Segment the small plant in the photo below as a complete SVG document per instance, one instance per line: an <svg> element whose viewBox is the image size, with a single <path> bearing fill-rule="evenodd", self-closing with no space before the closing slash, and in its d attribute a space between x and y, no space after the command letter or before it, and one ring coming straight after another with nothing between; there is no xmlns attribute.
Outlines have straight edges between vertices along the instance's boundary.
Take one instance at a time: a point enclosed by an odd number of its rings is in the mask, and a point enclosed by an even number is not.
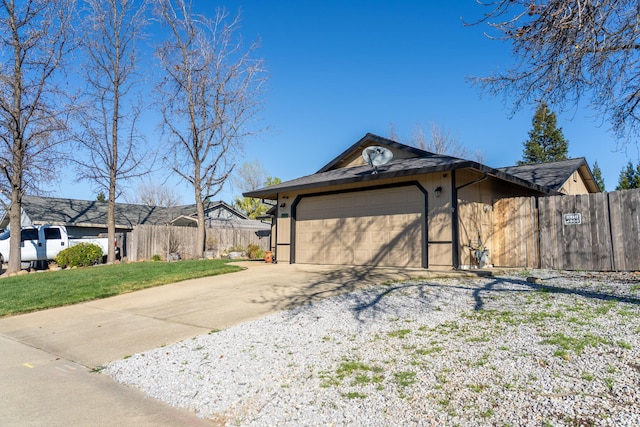
<svg viewBox="0 0 640 427"><path fill-rule="evenodd" d="M344 393L343 396L344 397L348 399L359 399L366 398L366 395L358 392L347 392L349 393Z"/></svg>
<svg viewBox="0 0 640 427"><path fill-rule="evenodd" d="M411 330L409 329L400 329L398 330L392 331L388 333L389 338L390 337L399 338L403 338L407 335L411 333Z"/></svg>
<svg viewBox="0 0 640 427"><path fill-rule="evenodd" d="M549 344L558 346L560 348L553 354L568 360L569 358L568 351L572 350L575 354L580 355L587 346L594 347L605 344L611 344L607 339L590 334L586 334L578 338L567 336L561 333L555 333L550 337L541 342L544 344Z"/></svg>
<svg viewBox="0 0 640 427"><path fill-rule="evenodd" d="M151 261L157 262L162 260L160 259L162 259L160 255L156 254L154 254L151 259L153 260Z"/></svg>
<svg viewBox="0 0 640 427"><path fill-rule="evenodd" d="M620 348L626 349L628 350L632 349L632 345L624 341L618 341L617 344Z"/></svg>
<svg viewBox="0 0 640 427"><path fill-rule="evenodd" d="M594 375L590 373L585 372L581 374L581 378L587 381L592 381L595 379Z"/></svg>
<svg viewBox="0 0 640 427"><path fill-rule="evenodd" d="M482 392L486 387L486 385L482 384L471 384L468 386L473 392L478 393Z"/></svg>
<svg viewBox="0 0 640 427"><path fill-rule="evenodd" d="M614 380L612 378L608 377L607 377L603 379L607 388L610 392L613 391L614 384Z"/></svg>
<svg viewBox="0 0 640 427"><path fill-rule="evenodd" d="M84 243L79 243L60 252L55 258L55 262L62 268L69 267L83 267L97 264L102 260L103 252L100 246L94 244Z"/></svg>
<svg viewBox="0 0 640 427"><path fill-rule="evenodd" d="M259 246L254 244L251 244L247 246L246 251L247 257L250 259L263 259L265 255L265 253L263 249Z"/></svg>
<svg viewBox="0 0 640 427"><path fill-rule="evenodd" d="M397 385L401 387L406 387L416 382L416 372L410 371L404 371L400 372L394 373L394 377Z"/></svg>

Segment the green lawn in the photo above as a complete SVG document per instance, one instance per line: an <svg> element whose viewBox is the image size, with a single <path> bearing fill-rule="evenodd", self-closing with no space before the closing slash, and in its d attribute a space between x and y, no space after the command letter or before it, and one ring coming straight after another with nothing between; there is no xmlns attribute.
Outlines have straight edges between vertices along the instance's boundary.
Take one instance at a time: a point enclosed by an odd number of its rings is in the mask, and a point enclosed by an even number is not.
<svg viewBox="0 0 640 427"><path fill-rule="evenodd" d="M0 317L78 303L117 295L147 288L190 279L240 271L241 267L231 264L226 260L194 260L190 261L166 262L151 262L95 266L95 267L49 271L0 279Z"/></svg>

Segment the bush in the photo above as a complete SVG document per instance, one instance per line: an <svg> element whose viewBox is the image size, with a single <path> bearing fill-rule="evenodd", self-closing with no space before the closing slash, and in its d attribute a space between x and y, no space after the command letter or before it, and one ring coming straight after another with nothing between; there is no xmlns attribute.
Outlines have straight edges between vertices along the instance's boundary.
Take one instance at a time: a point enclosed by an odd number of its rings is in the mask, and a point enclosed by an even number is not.
<svg viewBox="0 0 640 427"><path fill-rule="evenodd" d="M100 246L94 244L84 243L79 243L60 252L55 258L55 262L62 268L71 267L80 267L98 264L102 260L103 252Z"/></svg>
<svg viewBox="0 0 640 427"><path fill-rule="evenodd" d="M254 244L249 244L246 250L247 255L249 259L263 259L265 255L265 253L263 249L259 246Z"/></svg>

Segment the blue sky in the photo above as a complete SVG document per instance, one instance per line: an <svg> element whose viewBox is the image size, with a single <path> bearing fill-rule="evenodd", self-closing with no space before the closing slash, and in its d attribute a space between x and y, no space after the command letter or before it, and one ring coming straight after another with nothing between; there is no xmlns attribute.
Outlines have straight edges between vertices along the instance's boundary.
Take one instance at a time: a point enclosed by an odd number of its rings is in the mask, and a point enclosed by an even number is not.
<svg viewBox="0 0 640 427"><path fill-rule="evenodd" d="M466 79L472 76L484 76L494 71L508 68L514 62L509 45L484 37L485 26L465 27L460 18L472 21L483 13L483 8L473 0L459 1L282 1L278 2L258 1L195 2L197 11L213 15L216 6L223 5L233 12L242 9L242 36L247 42L260 37L261 45L258 54L265 60L270 77L260 124L269 129L248 141L238 162L259 160L268 174L286 180L313 173L369 132L388 138L392 122L403 143L409 139L415 126L421 125L426 129L433 123L446 130L471 152L482 151L487 165L497 167L513 165L522 158L523 142L527 139L535 104L512 115L510 105L481 92ZM558 116L558 123L569 142L569 157L586 157L590 167L597 160L605 179L607 190L615 189L620 171L630 159L636 164L638 158L637 148L634 144L625 151L616 151L617 142L595 111L580 107ZM89 186L63 183L60 196L89 199L96 198ZM193 203L192 191L183 184L175 184L185 203ZM226 188L217 198L230 202L240 192Z"/></svg>

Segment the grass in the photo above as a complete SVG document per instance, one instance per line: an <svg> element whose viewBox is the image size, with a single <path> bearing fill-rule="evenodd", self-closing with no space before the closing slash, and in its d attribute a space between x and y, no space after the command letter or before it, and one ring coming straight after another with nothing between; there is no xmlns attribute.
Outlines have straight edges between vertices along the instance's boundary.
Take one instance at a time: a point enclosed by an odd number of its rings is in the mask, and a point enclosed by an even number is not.
<svg viewBox="0 0 640 427"><path fill-rule="evenodd" d="M113 265L102 265L94 267L45 272L5 278L0 280L0 317L36 311L104 298L185 280L240 271L241 267L231 264L226 260L187 260L189 261L117 264Z"/></svg>
<svg viewBox="0 0 640 427"><path fill-rule="evenodd" d="M579 337L573 337L560 333L554 333L552 336L542 341L543 344L549 344L558 346L560 348L553 354L563 358L568 358L568 351L572 350L575 354L580 355L587 346L593 347L597 347L601 345L606 345L610 344L609 340L592 334L586 334Z"/></svg>

